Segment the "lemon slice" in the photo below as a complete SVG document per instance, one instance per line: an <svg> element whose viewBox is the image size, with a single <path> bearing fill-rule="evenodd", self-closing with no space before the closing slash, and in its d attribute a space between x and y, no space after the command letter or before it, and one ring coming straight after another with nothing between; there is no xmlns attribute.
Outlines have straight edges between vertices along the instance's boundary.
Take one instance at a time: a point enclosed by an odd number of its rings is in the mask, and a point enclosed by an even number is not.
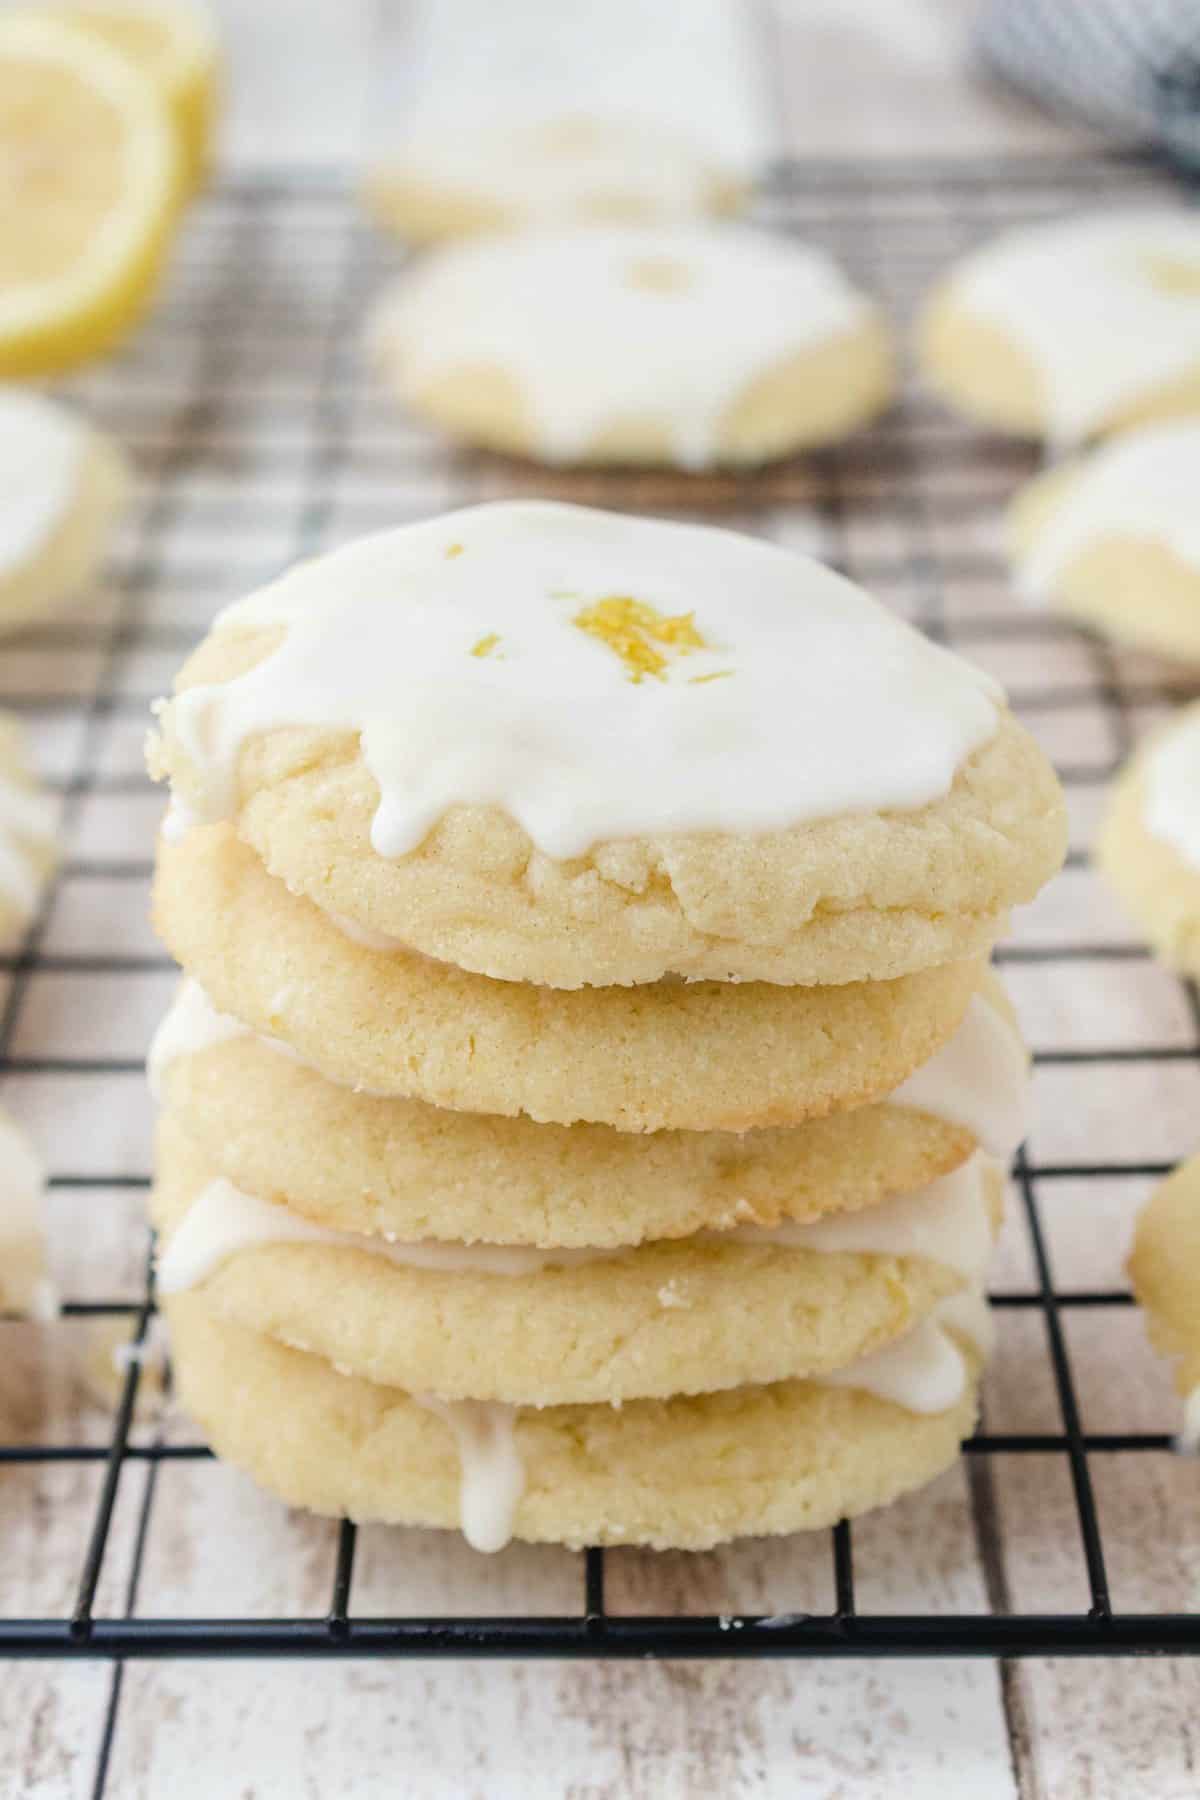
<svg viewBox="0 0 1200 1800"><path fill-rule="evenodd" d="M64 368L112 345L132 327L152 296L179 207L179 153L166 109L155 87L122 56L85 34L27 13L0 15L0 367L0 376L39 374Z"/></svg>
<svg viewBox="0 0 1200 1800"><path fill-rule="evenodd" d="M133 62L158 88L170 112L179 139L185 188L192 193L201 183L208 163L217 101L219 54L217 35L204 12L176 0L160 5L84 0L51 9L49 16L93 35Z"/></svg>

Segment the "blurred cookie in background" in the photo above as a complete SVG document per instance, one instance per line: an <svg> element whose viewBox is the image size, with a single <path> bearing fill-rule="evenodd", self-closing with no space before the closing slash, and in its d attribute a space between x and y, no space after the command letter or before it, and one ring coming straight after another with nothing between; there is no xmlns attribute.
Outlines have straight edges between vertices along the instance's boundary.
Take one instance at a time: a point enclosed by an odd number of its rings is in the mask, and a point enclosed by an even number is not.
<svg viewBox="0 0 1200 1800"><path fill-rule="evenodd" d="M57 858L54 805L50 797L40 790L29 767L19 725L13 717L0 712L0 946L9 947L22 933L37 909L43 885Z"/></svg>
<svg viewBox="0 0 1200 1800"><path fill-rule="evenodd" d="M129 495L132 480L125 457L112 440L60 405L37 393L0 386L0 489L5 497L0 512L0 634L82 599L98 570Z"/></svg>
<svg viewBox="0 0 1200 1800"><path fill-rule="evenodd" d="M1193 1452L1200 1450L1200 1157L1194 1156L1179 1167L1152 1195L1139 1215L1128 1267L1136 1298L1143 1309L1151 1343L1160 1354L1171 1361L1176 1387L1185 1405L1179 1448Z"/></svg>
<svg viewBox="0 0 1200 1800"><path fill-rule="evenodd" d="M1010 515L1010 537L1017 585L1028 597L1064 611L1124 643L1182 661L1200 663L1200 419L1147 427L1039 475L1017 497Z"/></svg>
<svg viewBox="0 0 1200 1800"><path fill-rule="evenodd" d="M1193 977L1200 976L1200 704L1185 708L1142 747L1118 779L1098 844L1098 863L1150 944L1173 968Z"/></svg>
<svg viewBox="0 0 1200 1800"><path fill-rule="evenodd" d="M721 167L698 145L670 130L585 116L567 116L534 123L451 131L408 144L369 173L363 192L369 210L380 224L418 243L496 231L554 224L675 221L736 210L744 201L745 189L733 171Z"/></svg>
<svg viewBox="0 0 1200 1800"><path fill-rule="evenodd" d="M658 228L598 227L488 239L445 249L400 277L378 305L369 332L369 348L382 375L405 405L457 439L552 464L635 464L696 469L717 465L754 465L839 439L881 411L891 398L894 380L889 332L877 308L822 250L733 225Z"/></svg>
<svg viewBox="0 0 1200 1800"><path fill-rule="evenodd" d="M1126 209L1014 229L989 242L952 268L930 296L918 326L918 351L926 377L947 401L977 423L1002 432L1046 440L1062 448L1155 420L1200 413L1200 218L1188 211Z"/></svg>

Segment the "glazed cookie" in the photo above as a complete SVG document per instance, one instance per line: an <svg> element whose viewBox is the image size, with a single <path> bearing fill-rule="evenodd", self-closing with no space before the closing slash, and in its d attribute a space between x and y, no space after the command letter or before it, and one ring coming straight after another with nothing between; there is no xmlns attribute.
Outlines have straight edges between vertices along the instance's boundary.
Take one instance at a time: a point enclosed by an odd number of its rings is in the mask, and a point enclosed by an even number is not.
<svg viewBox="0 0 1200 1800"><path fill-rule="evenodd" d="M525 230L532 226L671 221L736 210L745 198L741 179L717 167L698 147L676 134L635 122L570 116L520 125L495 124L409 139L370 173L364 190L368 208L380 224L420 243L492 231Z"/></svg>
<svg viewBox="0 0 1200 1800"><path fill-rule="evenodd" d="M582 1545L633 1544L703 1550L730 1538L820 1528L888 1502L928 1481L953 1461L975 1418L978 1353L931 1324L844 1374L844 1386L798 1381L687 1398L633 1401L624 1405L514 1409L489 1403L439 1403L338 1373L329 1364L218 1317L198 1294L167 1300L179 1397L207 1433L211 1446L289 1504L355 1520L460 1528L478 1550L498 1550L511 1538Z"/></svg>
<svg viewBox="0 0 1200 1800"><path fill-rule="evenodd" d="M669 981L635 987L562 991L488 979L411 953L375 949L338 930L316 907L275 880L228 826L194 826L177 844L159 843L154 922L174 956L201 982L220 1011L234 1012L256 1031L277 1037L333 1082L383 1095L402 1095L444 1107L569 1124L583 1119L629 1131L688 1129L732 1131L792 1123L875 1100L898 1086L957 1029L981 974L979 960L962 960L887 981L812 987Z"/></svg>
<svg viewBox="0 0 1200 1800"><path fill-rule="evenodd" d="M1011 534L1018 586L1031 598L1045 600L1122 641L1175 658L1200 663L1200 526L1197 522L1197 496L1200 492L1200 421L1151 426L1103 446L1084 459L1057 467L1036 478L1018 497L1011 513Z"/></svg>
<svg viewBox="0 0 1200 1800"><path fill-rule="evenodd" d="M0 945L10 945L24 930L35 913L44 882L56 859L55 807L49 797L40 790L28 766L22 734L16 718L0 713Z"/></svg>
<svg viewBox="0 0 1200 1800"><path fill-rule="evenodd" d="M1150 944L1168 963L1184 973L1200 979L1200 705L1182 710L1141 749L1117 781L1097 847L1099 864Z"/></svg>
<svg viewBox="0 0 1200 1800"><path fill-rule="evenodd" d="M1013 904L1030 899L1061 860L1066 829L1061 793L1048 763L985 675L933 645L823 565L736 534L534 502L481 507L355 543L227 610L188 664L162 713L151 768L170 779L181 808L174 821L229 819L274 875L376 946L400 945L494 978L569 988L688 979L837 984L889 979L987 949Z"/></svg>
<svg viewBox="0 0 1200 1800"><path fill-rule="evenodd" d="M0 388L0 489L5 495L0 521L0 633L55 610L79 596L97 570L129 493L130 477L123 457L110 440L44 396L18 388Z"/></svg>
<svg viewBox="0 0 1200 1800"><path fill-rule="evenodd" d="M414 1242L328 1231L221 1178L168 1114L160 1125L152 1219L159 1233L158 1290L167 1294L198 1288L218 1313L368 1380L440 1395L526 1404L605 1402L708 1391L836 1371L912 1328L946 1295L982 1283L1002 1196L999 1174L976 1157L926 1188L843 1217L768 1230L755 1226L616 1251Z"/></svg>
<svg viewBox="0 0 1200 1800"><path fill-rule="evenodd" d="M1200 221L1192 211L1124 210L1027 227L1006 233L957 265L930 298L919 327L919 348L926 375L948 400L977 421L999 430L1068 444L1139 424L1200 411Z"/></svg>
<svg viewBox="0 0 1200 1800"><path fill-rule="evenodd" d="M697 469L716 464L756 464L839 439L884 408L893 390L891 348L882 318L825 254L814 248L728 226L581 230L486 240L444 251L404 272L376 309L369 336L372 359L403 402L457 439L550 463L650 464Z"/></svg>
<svg viewBox="0 0 1200 1800"><path fill-rule="evenodd" d="M1191 1450L1200 1449L1200 1156L1183 1163L1155 1192L1140 1212L1128 1267L1136 1298L1144 1311L1148 1332L1155 1349L1173 1363L1176 1386L1186 1405L1181 1445Z"/></svg>
<svg viewBox="0 0 1200 1800"><path fill-rule="evenodd" d="M330 1083L279 1045L216 1011L196 983L186 980L156 1036L149 1062L152 1087L218 1171L235 1185L335 1231L456 1242L608 1249L745 1225L771 1227L872 1206L890 1194L909 1193L958 1167L978 1147L1006 1163L1025 1131L1028 1090L1026 1055L1000 984L989 975L951 1040L884 1101L789 1130L621 1132L604 1125L560 1126L445 1110L412 1099L376 1097Z"/></svg>
<svg viewBox="0 0 1200 1800"><path fill-rule="evenodd" d="M10 1116L0 1111L0 1312L44 1319L54 1316L56 1306L54 1291L47 1272L42 1211L45 1177L41 1162L25 1134Z"/></svg>

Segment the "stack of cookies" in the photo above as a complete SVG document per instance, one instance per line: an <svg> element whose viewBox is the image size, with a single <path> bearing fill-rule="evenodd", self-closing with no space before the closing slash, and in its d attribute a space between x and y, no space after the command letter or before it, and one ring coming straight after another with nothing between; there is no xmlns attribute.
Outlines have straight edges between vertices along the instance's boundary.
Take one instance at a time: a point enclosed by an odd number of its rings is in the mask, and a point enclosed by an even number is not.
<svg viewBox="0 0 1200 1800"><path fill-rule="evenodd" d="M1011 905L1031 897L1061 860L1065 817L1053 773L986 677L923 639L820 564L729 533L524 502L478 508L365 540L304 566L221 616L161 710L151 763L174 789L159 854L156 921L188 975L151 1057L163 1108L153 1211L179 1391L217 1449L290 1502L353 1518L460 1527L480 1549L520 1539L704 1547L735 1535L818 1527L890 1500L948 1465L972 1424L987 1339L983 1281L1007 1157L1022 1130L1026 1059L986 957Z"/></svg>

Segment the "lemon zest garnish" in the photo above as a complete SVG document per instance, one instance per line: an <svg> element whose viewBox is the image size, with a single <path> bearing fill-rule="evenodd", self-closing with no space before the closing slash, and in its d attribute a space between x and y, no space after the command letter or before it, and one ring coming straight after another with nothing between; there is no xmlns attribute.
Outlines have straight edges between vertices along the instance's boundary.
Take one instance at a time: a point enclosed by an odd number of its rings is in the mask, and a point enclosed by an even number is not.
<svg viewBox="0 0 1200 1800"><path fill-rule="evenodd" d="M445 559L452 559L457 557L463 553L463 545L457 542L450 545L446 548L445 555Z"/></svg>
<svg viewBox="0 0 1200 1800"><path fill-rule="evenodd" d="M638 683L648 674L662 680L668 659L654 646L659 643L684 655L693 649L708 647L695 625L693 613L667 616L651 606L627 596L610 596L597 601L576 615L572 622L581 630L599 640L623 662L633 682Z"/></svg>
<svg viewBox="0 0 1200 1800"><path fill-rule="evenodd" d="M470 654L475 657L481 658L489 656L500 642L498 633L488 633L483 636L472 646Z"/></svg>
<svg viewBox="0 0 1200 1800"><path fill-rule="evenodd" d="M731 669L717 671L694 677L689 679L689 685L700 685L730 677L735 672Z"/></svg>

